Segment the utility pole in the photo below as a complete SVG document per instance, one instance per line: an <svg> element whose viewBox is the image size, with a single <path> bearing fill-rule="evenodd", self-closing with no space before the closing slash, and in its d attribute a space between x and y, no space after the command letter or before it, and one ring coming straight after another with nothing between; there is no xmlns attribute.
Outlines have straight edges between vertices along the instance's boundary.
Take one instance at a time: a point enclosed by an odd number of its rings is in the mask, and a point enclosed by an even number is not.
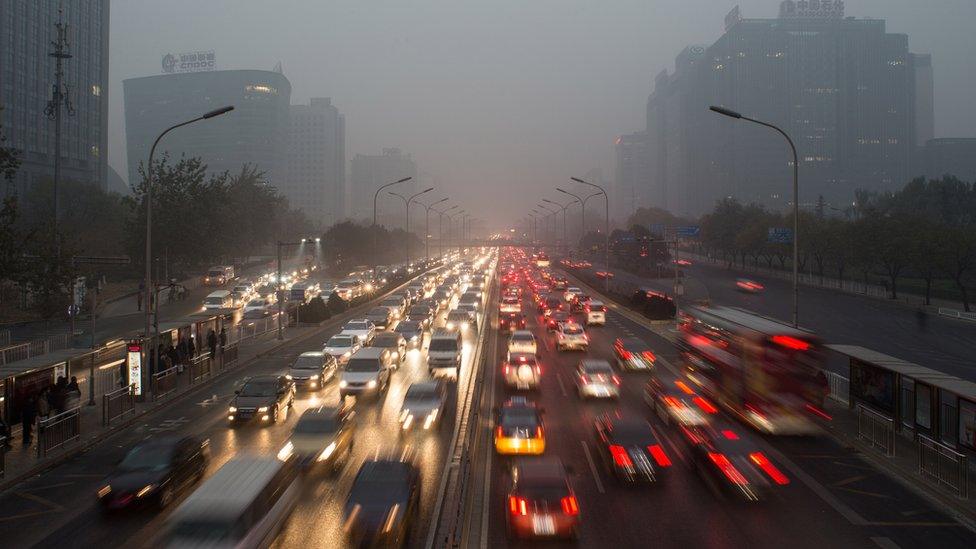
<svg viewBox="0 0 976 549"><path fill-rule="evenodd" d="M55 138L53 196L53 236L56 240L56 248L58 257L60 258L60 242L58 236L59 210L59 189L61 166L61 137L62 107L67 116L72 116L76 113L69 97L70 90L64 82L64 61L73 57L68 50L68 25L63 22L63 6L59 6L58 13L58 21L55 25L57 33L57 39L50 44L55 48L48 56L55 58L55 82L52 88L52 97L44 111L48 118L55 122Z"/></svg>

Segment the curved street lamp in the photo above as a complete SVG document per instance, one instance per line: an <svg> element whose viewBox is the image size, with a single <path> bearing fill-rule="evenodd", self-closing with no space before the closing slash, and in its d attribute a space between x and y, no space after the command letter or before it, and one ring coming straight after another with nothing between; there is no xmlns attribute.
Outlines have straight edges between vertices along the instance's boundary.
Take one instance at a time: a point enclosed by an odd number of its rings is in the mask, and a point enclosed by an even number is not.
<svg viewBox="0 0 976 549"><path fill-rule="evenodd" d="M373 219L371 227L373 234L373 253L376 254L377 244L377 236L376 232L377 218L377 201L379 193L383 190L391 186L411 180L413 177L406 177L380 186L374 193L373 210Z"/></svg>
<svg viewBox="0 0 976 549"><path fill-rule="evenodd" d="M571 177L570 179L576 182L596 188L601 192L596 194L603 194L606 204L606 214L605 223L606 241L605 245L606 259L606 268L607 276L605 276L605 290L609 293L610 267L610 253L609 248L610 244L609 221L609 199L605 190L600 186L576 177Z"/></svg>
<svg viewBox="0 0 976 549"><path fill-rule="evenodd" d="M563 216L563 243L568 249L567 230L567 219L566 221L567 211L568 207L572 205L575 201L571 201L564 205L558 203L549 199L543 198L542 201L546 203L551 204L561 209Z"/></svg>
<svg viewBox="0 0 976 549"><path fill-rule="evenodd" d="M433 206L446 201L450 199L447 196L441 199L428 204L423 203L418 201L417 203L425 208L425 259L429 261L429 241L430 237L429 228L429 214Z"/></svg>

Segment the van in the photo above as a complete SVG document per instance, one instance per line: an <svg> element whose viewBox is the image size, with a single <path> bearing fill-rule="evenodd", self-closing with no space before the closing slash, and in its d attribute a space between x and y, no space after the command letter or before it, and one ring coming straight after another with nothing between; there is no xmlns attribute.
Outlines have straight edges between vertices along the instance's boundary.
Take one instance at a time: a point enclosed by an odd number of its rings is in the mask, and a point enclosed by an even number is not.
<svg viewBox="0 0 976 549"><path fill-rule="evenodd" d="M245 456L230 460L193 492L167 520L166 529L167 547L267 547L272 543L298 501L300 489L295 459L280 460L274 457Z"/></svg>
<svg viewBox="0 0 976 549"><path fill-rule="evenodd" d="M231 292L226 290L219 290L211 293L204 299L203 306L204 310L214 310L232 308L234 307L234 300Z"/></svg>
<svg viewBox="0 0 976 549"><path fill-rule="evenodd" d="M592 300L585 306L586 320L586 325L598 325L602 326L605 325L606 319L606 307L603 302L596 300Z"/></svg>
<svg viewBox="0 0 976 549"><path fill-rule="evenodd" d="M204 286L221 286L228 283L235 278L235 274L233 266L212 266L204 276L202 281Z"/></svg>
<svg viewBox="0 0 976 549"><path fill-rule="evenodd" d="M377 396L385 392L389 387L391 374L394 367L393 356L389 349L376 347L364 347L355 352L350 358L343 371L339 383L339 393L341 399L351 394L358 397L370 395Z"/></svg>
<svg viewBox="0 0 976 549"><path fill-rule="evenodd" d="M462 338L460 333L438 330L432 337L428 349L428 366L430 374L435 377L442 375L457 377L461 366L462 348Z"/></svg>

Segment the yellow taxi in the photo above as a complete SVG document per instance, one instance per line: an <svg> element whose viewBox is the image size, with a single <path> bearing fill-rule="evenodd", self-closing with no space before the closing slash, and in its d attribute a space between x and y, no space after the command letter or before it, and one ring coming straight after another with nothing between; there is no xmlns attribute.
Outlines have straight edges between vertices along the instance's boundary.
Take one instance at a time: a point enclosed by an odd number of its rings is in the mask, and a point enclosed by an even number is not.
<svg viewBox="0 0 976 549"><path fill-rule="evenodd" d="M497 416L494 440L496 452L503 455L540 455L544 453L546 444L544 423L542 419L542 411L523 397L513 397L502 406Z"/></svg>

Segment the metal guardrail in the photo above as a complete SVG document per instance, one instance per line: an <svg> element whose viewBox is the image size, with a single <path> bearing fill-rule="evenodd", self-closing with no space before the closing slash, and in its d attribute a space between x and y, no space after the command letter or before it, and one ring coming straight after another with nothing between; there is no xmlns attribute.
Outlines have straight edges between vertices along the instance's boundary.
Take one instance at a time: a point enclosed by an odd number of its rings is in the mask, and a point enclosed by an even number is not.
<svg viewBox="0 0 976 549"><path fill-rule="evenodd" d="M938 484L946 487L963 499L968 499L968 460L967 456L956 451L951 448L928 437L920 434L917 438L918 446L918 471L921 476L933 480Z"/></svg>
<svg viewBox="0 0 976 549"><path fill-rule="evenodd" d="M223 369L234 366L237 362L239 358L239 344L235 343L225 347L221 355L220 369Z"/></svg>
<svg viewBox="0 0 976 549"><path fill-rule="evenodd" d="M164 370L153 375L151 379L152 401L159 400L176 391L178 384L178 365L174 367Z"/></svg>
<svg viewBox="0 0 976 549"><path fill-rule="evenodd" d="M40 356L58 350L67 348L68 341L67 334L59 334L42 340L36 340L15 345L0 349L0 366L14 362ZM7 336L9 340L9 331Z"/></svg>
<svg viewBox="0 0 976 549"><path fill-rule="evenodd" d="M102 424L108 426L114 420L124 417L126 414L134 412L134 385L130 385L102 395Z"/></svg>
<svg viewBox="0 0 976 549"><path fill-rule="evenodd" d="M948 308L944 308L940 307L938 310L938 315L954 318L972 321L976 322L976 312L970 312L960 311L956 309Z"/></svg>
<svg viewBox="0 0 976 549"><path fill-rule="evenodd" d="M0 347L5 347L10 345L11 339L10 329L4 329L0 331Z"/></svg>
<svg viewBox="0 0 976 549"><path fill-rule="evenodd" d="M80 438L81 428L80 408L76 407L38 422L37 445L37 458L46 457L51 451L61 448Z"/></svg>
<svg viewBox="0 0 976 549"><path fill-rule="evenodd" d="M849 404L850 387L848 378L836 373L827 371L829 372L825 372L828 381L829 391L828 396L833 399L844 404Z"/></svg>
<svg viewBox="0 0 976 549"><path fill-rule="evenodd" d="M239 343L258 336L277 330L278 324L278 314L276 313L260 319L242 319L234 328L229 336L229 341ZM287 328L290 324L290 317L286 312L282 316L282 327Z"/></svg>
<svg viewBox="0 0 976 549"><path fill-rule="evenodd" d="M208 354L203 354L191 360L189 367L190 384L194 384L201 380L205 379L211 376L213 372L213 366L215 359ZM217 356L220 356L219 351Z"/></svg>
<svg viewBox="0 0 976 549"><path fill-rule="evenodd" d="M7 448L7 440L5 436L0 436L0 479L4 478L5 474L5 459Z"/></svg>
<svg viewBox="0 0 976 549"><path fill-rule="evenodd" d="M887 457L895 456L895 427L893 419L867 408L862 404L857 404L857 436L867 441L872 445L882 450Z"/></svg>

